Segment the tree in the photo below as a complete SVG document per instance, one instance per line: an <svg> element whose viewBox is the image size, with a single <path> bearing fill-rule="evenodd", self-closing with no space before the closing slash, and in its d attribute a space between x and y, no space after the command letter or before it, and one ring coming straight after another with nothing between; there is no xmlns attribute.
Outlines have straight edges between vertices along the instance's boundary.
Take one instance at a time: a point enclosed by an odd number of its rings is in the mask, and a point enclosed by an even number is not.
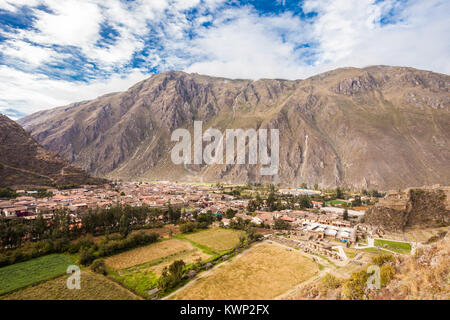
<svg viewBox="0 0 450 320"><path fill-rule="evenodd" d="M236 213L233 209L229 208L228 208L225 213L225 217L228 219L230 219L234 218L234 217Z"/></svg>
<svg viewBox="0 0 450 320"><path fill-rule="evenodd" d="M171 223L175 223L180 219L181 215L181 211L179 208L175 209L169 203L168 210L168 214L169 220Z"/></svg>
<svg viewBox="0 0 450 320"><path fill-rule="evenodd" d="M181 280L183 276L184 272L185 262L182 260L176 260L168 267L170 268L165 267L162 272L162 274L158 281L158 287L162 290L166 290L171 288L177 285Z"/></svg>
<svg viewBox="0 0 450 320"><path fill-rule="evenodd" d="M187 222L179 225L179 229L181 233L186 233L193 232L197 226L196 223L191 222Z"/></svg>
<svg viewBox="0 0 450 320"><path fill-rule="evenodd" d="M266 204L270 211L275 211L277 209L276 198L274 191L271 191L266 202Z"/></svg>
<svg viewBox="0 0 450 320"><path fill-rule="evenodd" d="M355 200L352 202L352 206L357 207L358 207L362 205L361 197L359 196L355 196Z"/></svg>
<svg viewBox="0 0 450 320"><path fill-rule="evenodd" d="M301 196L300 195L299 201L298 201L301 208L311 208L313 207L312 202L309 196L305 195Z"/></svg>
<svg viewBox="0 0 450 320"><path fill-rule="evenodd" d="M184 266L185 266L185 262L182 260L175 260L169 267L169 271L172 275L174 277L174 281L177 282L178 282L182 279Z"/></svg>
<svg viewBox="0 0 450 320"><path fill-rule="evenodd" d="M290 224L287 222L281 219L276 219L274 223L274 229L281 230L285 230L290 229Z"/></svg>
<svg viewBox="0 0 450 320"><path fill-rule="evenodd" d="M257 207L257 204L255 200L250 200L248 203L247 207L247 211L251 213L256 211Z"/></svg>
<svg viewBox="0 0 450 320"><path fill-rule="evenodd" d="M85 266L90 265L95 258L94 251L94 249L92 248L88 248L82 247L80 250L79 262L80 264Z"/></svg>
<svg viewBox="0 0 450 320"><path fill-rule="evenodd" d="M0 188L0 198L4 198L9 199L18 197L19 195L11 189L9 188Z"/></svg>
<svg viewBox="0 0 450 320"><path fill-rule="evenodd" d="M342 190L338 187L337 187L335 191L335 196L338 200L339 199L343 198L344 195Z"/></svg>
<svg viewBox="0 0 450 320"><path fill-rule="evenodd" d="M348 220L349 218L348 214L348 210L346 208L343 213L343 220Z"/></svg>
<svg viewBox="0 0 450 320"><path fill-rule="evenodd" d="M122 237L126 238L130 232L130 223L128 218L126 214L122 214L122 215L119 222L119 233L120 233Z"/></svg>
<svg viewBox="0 0 450 320"><path fill-rule="evenodd" d="M98 259L94 261L91 266L91 270L97 273L101 274L106 275L106 268L105 261L102 259Z"/></svg>

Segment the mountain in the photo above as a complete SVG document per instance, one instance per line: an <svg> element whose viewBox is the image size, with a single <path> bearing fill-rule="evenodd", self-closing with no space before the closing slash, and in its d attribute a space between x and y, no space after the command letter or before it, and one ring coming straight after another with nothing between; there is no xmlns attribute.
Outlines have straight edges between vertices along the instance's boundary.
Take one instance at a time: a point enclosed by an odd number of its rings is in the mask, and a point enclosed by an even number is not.
<svg viewBox="0 0 450 320"><path fill-rule="evenodd" d="M59 186L71 184L77 184L96 183L103 182L103 180L92 178L82 170L73 166L66 160L51 152L47 151L38 143L19 125L4 115L0 114L0 187L21 186Z"/></svg>
<svg viewBox="0 0 450 320"><path fill-rule="evenodd" d="M450 109L449 76L405 67L373 66L362 69L344 68L320 74L304 80L234 80L173 71L157 74L133 86L127 91L106 95L96 99L36 113L19 120L20 124L47 149L56 152L73 163L94 174L129 180L138 179L192 181L215 181L241 183L252 182L280 182L285 185L297 186L304 182L311 186L317 183L322 187L349 186L360 188L392 189L435 184L447 184L450 180ZM280 168L277 177L260 176L259 165L173 165L169 153L174 144L170 139L171 132L180 127L192 130L194 120L203 120L203 130L212 127L224 132L226 128L278 128L280 132Z"/></svg>

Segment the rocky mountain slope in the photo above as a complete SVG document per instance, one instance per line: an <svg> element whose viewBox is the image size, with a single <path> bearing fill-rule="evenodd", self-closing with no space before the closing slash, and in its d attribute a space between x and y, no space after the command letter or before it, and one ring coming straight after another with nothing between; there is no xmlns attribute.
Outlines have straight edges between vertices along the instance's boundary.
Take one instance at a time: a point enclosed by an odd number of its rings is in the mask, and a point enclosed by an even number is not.
<svg viewBox="0 0 450 320"><path fill-rule="evenodd" d="M404 191L394 192L389 193L374 206L367 211L364 217L364 222L376 226L380 226L386 230L397 231L401 231L406 228L417 227L438 227L450 225L450 187L431 187L429 188L411 188Z"/></svg>
<svg viewBox="0 0 450 320"><path fill-rule="evenodd" d="M286 185L297 186L304 182L310 185L317 183L322 187L349 186L364 188L392 189L441 183L446 185L450 180L450 76L403 67L374 66L362 69L352 68L338 69L303 80L233 80L172 71L155 75L123 92L110 94L96 99L37 113L19 120L20 124L47 149L58 153L73 163L94 174L127 179L157 179L185 181L214 181L244 183L249 181L268 182L280 182ZM174 144L170 139L172 131L180 127L192 129L194 120L203 120L203 130L213 127L225 132L225 128L278 128L280 132L280 168L277 177L260 176L259 165L175 165L171 162L170 151Z"/></svg>
<svg viewBox="0 0 450 320"><path fill-rule="evenodd" d="M36 185L41 186L79 184L103 182L101 179L92 178L81 169L73 166L66 160L51 152L47 151L38 143L19 125L0 113L0 187L21 186L29 186Z"/></svg>

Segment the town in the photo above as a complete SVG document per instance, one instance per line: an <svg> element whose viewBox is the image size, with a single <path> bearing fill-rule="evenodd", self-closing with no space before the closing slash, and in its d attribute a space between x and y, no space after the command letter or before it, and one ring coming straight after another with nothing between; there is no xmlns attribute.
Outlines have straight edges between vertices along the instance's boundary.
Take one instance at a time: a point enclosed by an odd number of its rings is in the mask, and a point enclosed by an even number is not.
<svg viewBox="0 0 450 320"><path fill-rule="evenodd" d="M364 215L365 208L362 203L370 204L377 200L378 192L372 190L372 197L368 194L345 200L336 198L343 195L341 190L330 190L327 194L321 191L304 188L280 189L275 190L275 186L249 185L238 186L215 184L188 184L164 182L142 183L129 183L107 184L100 186L87 185L67 190L50 189L30 190L15 190L17 197L0 201L1 214L6 219L32 221L40 217L45 220L51 221L58 210L69 213L71 228L82 224L82 217L93 211L106 210L116 207L127 207L140 208L159 213L155 219L160 226L166 223L184 224L184 222L195 221L200 214L211 215L216 226L236 228L239 224L252 225L267 234L272 230L288 230L297 241L312 242L306 246L310 250L317 250L339 260L344 259L329 246L321 245L326 240L338 241L350 245L355 243L358 236L363 238L369 229L361 224L360 220ZM167 217L168 208L179 213L175 219ZM148 217L142 224L133 227L137 229L151 223Z"/></svg>
<svg viewBox="0 0 450 320"><path fill-rule="evenodd" d="M312 298L307 280L319 276L320 281L331 281L333 290L347 278L346 286L353 286L351 280L354 275L365 278L367 273L357 273L378 259L383 262L391 280L393 276L392 257L408 257L428 242L443 238L446 234L446 228L414 229L407 232L387 230L379 223L367 223L367 212L378 205L403 210L414 191L382 193L376 190L321 189L316 185L310 189L305 183L296 188L286 188L271 184L251 183L243 185L231 185L219 183L181 183L164 181L146 182L125 182L118 181L100 185L68 186L57 188L0 189L0 232L1 236L0 269L8 275L8 268L42 269L49 263L81 266L85 275L93 271L91 286L109 287L112 280L124 287L122 293L107 289L104 299L111 299L113 291L119 298L146 299L293 299ZM37 292L46 292L45 285L18 290L25 285L15 277L5 280L11 287L0 288L0 297L25 297L29 289L33 298ZM438 199L447 199L450 188L437 186L417 191L419 195L436 195ZM343 298L361 299L367 295L366 289L355 286ZM95 289L85 291L85 297L101 298ZM235 283L235 276L242 280L225 293L221 288ZM59 285L58 293L71 299L71 294ZM255 273L249 278L236 275L236 271L246 273ZM30 284L39 283L40 273L30 280ZM250 296L243 295L240 288L247 288ZM55 267L55 276L62 271ZM264 273L257 273L263 265ZM331 292L329 298L337 298Z"/></svg>

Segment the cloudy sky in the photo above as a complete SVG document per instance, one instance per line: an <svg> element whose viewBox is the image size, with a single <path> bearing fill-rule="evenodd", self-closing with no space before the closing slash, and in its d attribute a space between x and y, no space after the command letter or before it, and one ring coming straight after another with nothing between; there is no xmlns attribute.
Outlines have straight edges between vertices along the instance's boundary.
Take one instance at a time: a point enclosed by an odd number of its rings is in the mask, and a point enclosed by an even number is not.
<svg viewBox="0 0 450 320"><path fill-rule="evenodd" d="M338 67L351 66L360 67L379 64L408 66L450 74L450 38L450 1L444 0L230 0L0 0L0 111L15 118L37 111L92 98L110 92L125 90L133 84L156 73L172 69L224 77L253 79L266 78L300 79Z"/></svg>

